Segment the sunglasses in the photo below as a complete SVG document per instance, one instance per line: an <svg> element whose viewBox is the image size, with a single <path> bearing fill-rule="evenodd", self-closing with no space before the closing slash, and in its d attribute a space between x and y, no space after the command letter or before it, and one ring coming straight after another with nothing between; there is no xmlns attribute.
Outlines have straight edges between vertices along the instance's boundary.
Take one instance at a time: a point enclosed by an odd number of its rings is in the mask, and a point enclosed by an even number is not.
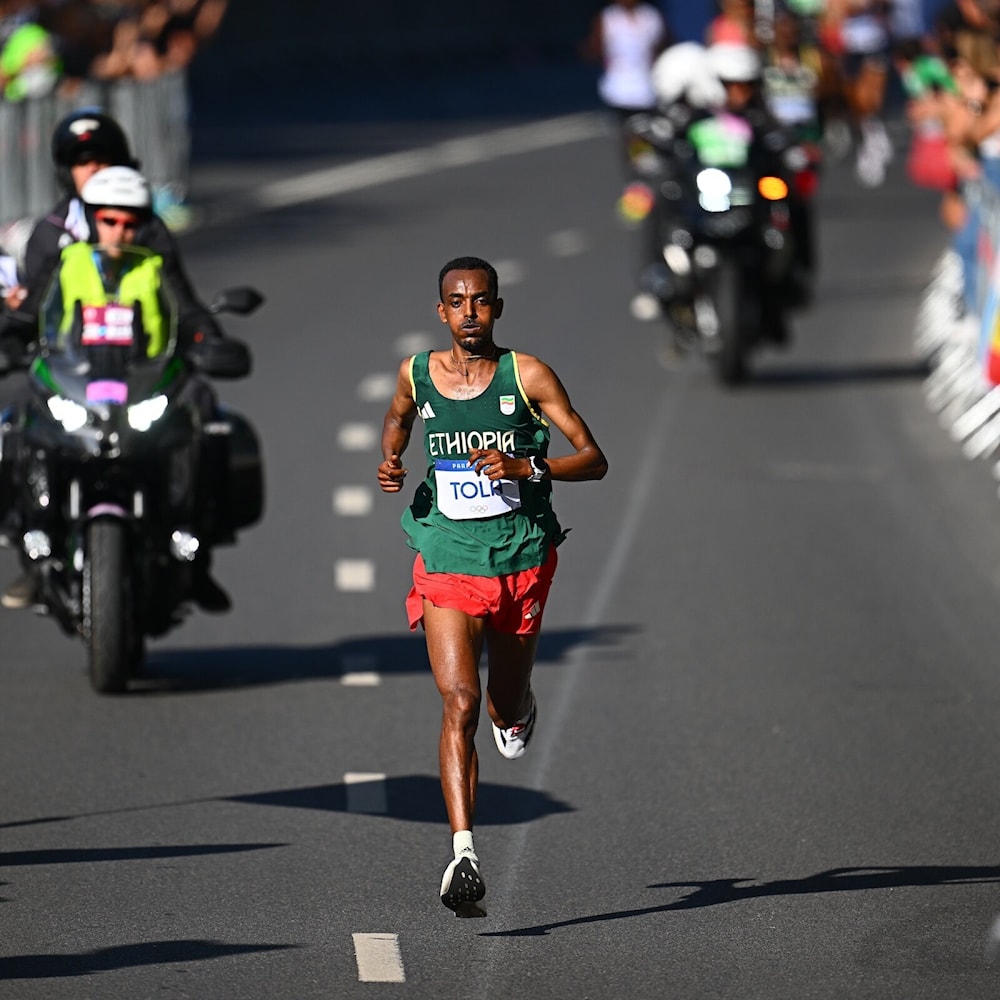
<svg viewBox="0 0 1000 1000"><path fill-rule="evenodd" d="M137 228L141 221L136 217L132 215L121 215L105 212L99 212L94 215L97 222L110 228Z"/></svg>

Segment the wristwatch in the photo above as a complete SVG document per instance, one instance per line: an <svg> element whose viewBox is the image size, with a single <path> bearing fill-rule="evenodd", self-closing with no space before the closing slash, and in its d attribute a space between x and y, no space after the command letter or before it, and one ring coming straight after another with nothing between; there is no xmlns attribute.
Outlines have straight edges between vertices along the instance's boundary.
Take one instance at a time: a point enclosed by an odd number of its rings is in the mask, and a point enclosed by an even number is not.
<svg viewBox="0 0 1000 1000"><path fill-rule="evenodd" d="M539 456L535 455L528 455L528 460L532 470L532 474L528 478L528 482L541 482L545 476L549 474L549 469L546 461Z"/></svg>

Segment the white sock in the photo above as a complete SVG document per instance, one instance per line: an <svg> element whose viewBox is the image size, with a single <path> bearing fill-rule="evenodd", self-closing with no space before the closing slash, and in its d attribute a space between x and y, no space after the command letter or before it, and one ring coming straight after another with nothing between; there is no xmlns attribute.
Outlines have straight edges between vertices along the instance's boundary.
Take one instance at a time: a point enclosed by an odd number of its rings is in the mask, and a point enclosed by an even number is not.
<svg viewBox="0 0 1000 1000"><path fill-rule="evenodd" d="M462 854L470 854L478 860L475 849L473 839L473 835L471 830L461 830L453 834L453 848L455 857L459 857Z"/></svg>

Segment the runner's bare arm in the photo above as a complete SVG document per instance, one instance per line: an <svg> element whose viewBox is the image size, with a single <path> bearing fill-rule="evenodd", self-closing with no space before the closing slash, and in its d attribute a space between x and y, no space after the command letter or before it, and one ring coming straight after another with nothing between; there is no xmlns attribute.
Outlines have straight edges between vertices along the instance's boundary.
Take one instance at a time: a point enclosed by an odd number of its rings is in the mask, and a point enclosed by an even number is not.
<svg viewBox="0 0 1000 1000"><path fill-rule="evenodd" d="M554 371L536 357L518 353L518 363L522 384L529 398L538 405L546 419L562 433L574 450L574 454L547 458L551 479L563 481L601 480L607 472L608 464L605 456L584 420L571 404L567 391Z"/></svg>
<svg viewBox="0 0 1000 1000"><path fill-rule="evenodd" d="M416 404L413 398L409 372L410 368L409 358L400 364L395 391L384 419L381 445L383 460L378 469L377 476L380 487L384 492L400 492L408 470L403 467L401 457L409 442L412 427L417 414Z"/></svg>

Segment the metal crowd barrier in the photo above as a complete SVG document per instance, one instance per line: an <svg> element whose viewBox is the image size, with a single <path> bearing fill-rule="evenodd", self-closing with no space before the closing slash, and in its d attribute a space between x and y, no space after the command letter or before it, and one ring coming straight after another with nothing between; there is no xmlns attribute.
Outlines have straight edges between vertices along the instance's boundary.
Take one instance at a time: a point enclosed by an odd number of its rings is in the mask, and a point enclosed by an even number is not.
<svg viewBox="0 0 1000 1000"><path fill-rule="evenodd" d="M915 327L915 351L931 370L924 385L927 403L968 459L994 460L994 477L1000 479L1000 462L995 462L1000 446L1000 191L984 180L969 184L965 192L967 203L979 212L980 224L976 257L977 265L971 290L972 308L966 306L962 263L958 254L950 248L939 259L921 300Z"/></svg>
<svg viewBox="0 0 1000 1000"><path fill-rule="evenodd" d="M183 203L187 194L189 171L188 95L186 74L182 69L148 81L124 80L111 83L87 82L70 98L56 94L15 102L0 101L0 228L22 218L36 218L49 210L59 197L49 145L55 124L66 114L79 107L100 106L119 121L129 138L134 153L156 196Z"/></svg>

